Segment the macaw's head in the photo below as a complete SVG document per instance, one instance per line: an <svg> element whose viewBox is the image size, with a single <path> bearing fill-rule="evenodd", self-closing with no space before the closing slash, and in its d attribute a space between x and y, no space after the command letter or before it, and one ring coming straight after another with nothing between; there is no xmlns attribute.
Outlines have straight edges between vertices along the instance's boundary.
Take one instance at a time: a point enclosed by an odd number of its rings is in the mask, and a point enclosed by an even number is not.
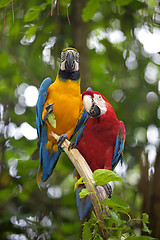
<svg viewBox="0 0 160 240"><path fill-rule="evenodd" d="M87 112L91 118L97 118L104 114L109 110L114 112L113 108L112 107L106 98L101 94L95 91L88 90L88 91L83 92L82 96L83 100L83 103L85 108Z"/></svg>
<svg viewBox="0 0 160 240"><path fill-rule="evenodd" d="M59 74L60 78L63 80L71 79L72 80L78 80L80 79L79 68L79 53L76 49L72 48L65 48L61 53L61 60Z"/></svg>

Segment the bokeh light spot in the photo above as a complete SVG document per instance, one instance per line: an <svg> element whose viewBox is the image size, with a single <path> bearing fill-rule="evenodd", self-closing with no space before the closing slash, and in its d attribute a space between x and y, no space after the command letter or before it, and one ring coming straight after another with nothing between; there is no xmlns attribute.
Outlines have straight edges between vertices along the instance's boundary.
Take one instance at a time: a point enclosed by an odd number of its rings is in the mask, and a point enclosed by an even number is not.
<svg viewBox="0 0 160 240"><path fill-rule="evenodd" d="M25 102L27 106L32 107L36 105L38 97L38 89L34 86L30 85L32 86L28 86L25 90L24 92Z"/></svg>
<svg viewBox="0 0 160 240"><path fill-rule="evenodd" d="M157 145L159 141L159 132L158 128L154 125L150 125L147 130L147 139L150 144Z"/></svg>
<svg viewBox="0 0 160 240"><path fill-rule="evenodd" d="M157 102L158 101L158 97L156 93L152 91L153 92L149 92L146 97L148 102L152 102L150 103Z"/></svg>
<svg viewBox="0 0 160 240"><path fill-rule="evenodd" d="M35 140L37 137L37 130L31 126L31 125L26 122L23 122L20 126L20 132L23 136L29 140Z"/></svg>

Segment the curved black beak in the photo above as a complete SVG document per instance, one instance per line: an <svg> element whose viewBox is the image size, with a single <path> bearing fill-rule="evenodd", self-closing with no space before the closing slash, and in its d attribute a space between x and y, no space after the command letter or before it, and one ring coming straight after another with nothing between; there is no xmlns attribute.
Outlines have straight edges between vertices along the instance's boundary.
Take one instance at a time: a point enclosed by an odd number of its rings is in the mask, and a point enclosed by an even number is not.
<svg viewBox="0 0 160 240"><path fill-rule="evenodd" d="M74 55L72 51L69 51L66 57L66 60L65 67L68 72L73 72L75 67L75 64Z"/></svg>
<svg viewBox="0 0 160 240"><path fill-rule="evenodd" d="M89 114L90 117L95 118L99 117L101 113L100 110L100 109L97 105L93 103L91 108L88 114Z"/></svg>

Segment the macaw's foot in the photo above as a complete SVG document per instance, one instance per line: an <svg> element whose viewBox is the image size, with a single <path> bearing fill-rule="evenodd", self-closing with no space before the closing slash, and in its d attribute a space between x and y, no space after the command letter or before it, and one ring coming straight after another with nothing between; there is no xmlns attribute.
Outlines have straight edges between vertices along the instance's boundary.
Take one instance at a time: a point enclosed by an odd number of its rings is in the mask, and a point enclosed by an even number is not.
<svg viewBox="0 0 160 240"><path fill-rule="evenodd" d="M102 185L106 192L108 196L108 198L111 198L112 194L112 188L110 184L108 183L103 185Z"/></svg>
<svg viewBox="0 0 160 240"><path fill-rule="evenodd" d="M47 112L46 113L44 116L44 121L47 121L48 119L48 114L52 113L54 109L53 105L55 104L53 103L51 104L49 104L45 107Z"/></svg>
<svg viewBox="0 0 160 240"><path fill-rule="evenodd" d="M60 135L58 143L58 147L62 150L64 149L61 147L62 143L66 140L64 139L68 139L68 135L67 134L64 134Z"/></svg>
<svg viewBox="0 0 160 240"><path fill-rule="evenodd" d="M75 148L77 149L77 144L76 146L75 142L72 142L69 144L68 151Z"/></svg>

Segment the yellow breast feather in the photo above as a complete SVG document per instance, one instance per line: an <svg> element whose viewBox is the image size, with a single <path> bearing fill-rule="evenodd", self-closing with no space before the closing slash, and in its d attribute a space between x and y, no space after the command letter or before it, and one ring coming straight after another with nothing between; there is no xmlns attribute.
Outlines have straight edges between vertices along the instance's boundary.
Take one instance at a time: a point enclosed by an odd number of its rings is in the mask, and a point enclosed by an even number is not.
<svg viewBox="0 0 160 240"><path fill-rule="evenodd" d="M58 77L57 77L55 82L48 87L48 93L46 101L43 108L42 119L44 119L44 115L46 114L46 109L45 107L49 104L53 104L54 110L53 109L55 119L57 123L53 126L50 121L47 120L46 123L48 126L48 131L47 133L49 142L48 143L48 148L51 148L51 144L55 144L55 139L50 135L52 131L59 135L66 133L69 139L71 137L74 131L78 121L80 118L83 110L81 93L80 92L80 82L73 82L72 80L68 80L64 82L59 80Z"/></svg>

